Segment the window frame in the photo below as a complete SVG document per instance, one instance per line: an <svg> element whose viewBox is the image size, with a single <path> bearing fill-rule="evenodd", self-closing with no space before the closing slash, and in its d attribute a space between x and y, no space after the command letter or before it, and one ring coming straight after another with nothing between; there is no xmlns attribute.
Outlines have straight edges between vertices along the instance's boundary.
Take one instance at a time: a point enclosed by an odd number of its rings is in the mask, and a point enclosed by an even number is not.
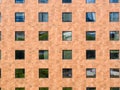
<svg viewBox="0 0 120 90"><path fill-rule="evenodd" d="M15 22L17 23L21 23L25 22L25 12L15 12ZM18 16L16 15L19 14ZM20 16L20 14L21 14L21 15ZM23 15L23 16L22 17L22 15Z"/></svg>

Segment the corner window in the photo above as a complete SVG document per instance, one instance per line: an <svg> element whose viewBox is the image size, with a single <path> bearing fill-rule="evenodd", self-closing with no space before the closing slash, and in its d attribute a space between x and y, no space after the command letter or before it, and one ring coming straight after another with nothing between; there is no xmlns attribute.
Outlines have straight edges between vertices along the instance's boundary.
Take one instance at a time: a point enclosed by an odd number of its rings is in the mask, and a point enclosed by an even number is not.
<svg viewBox="0 0 120 90"><path fill-rule="evenodd" d="M110 50L110 59L119 59L119 50Z"/></svg>
<svg viewBox="0 0 120 90"><path fill-rule="evenodd" d="M47 61L48 57L48 50L39 50L39 59L44 60L42 59L46 59Z"/></svg>
<svg viewBox="0 0 120 90"><path fill-rule="evenodd" d="M62 22L72 22L72 13L70 12L63 12L62 15Z"/></svg>
<svg viewBox="0 0 120 90"><path fill-rule="evenodd" d="M87 87L86 90L96 90L96 88L94 87Z"/></svg>
<svg viewBox="0 0 120 90"><path fill-rule="evenodd" d="M63 68L62 73L63 78L72 78L72 69L70 68Z"/></svg>
<svg viewBox="0 0 120 90"><path fill-rule="evenodd" d="M72 87L63 87L63 89L61 90L72 90Z"/></svg>
<svg viewBox="0 0 120 90"><path fill-rule="evenodd" d="M24 31L15 31L15 41L24 41L25 40L25 36Z"/></svg>
<svg viewBox="0 0 120 90"><path fill-rule="evenodd" d="M38 0L40 4L41 3L48 3L48 0Z"/></svg>
<svg viewBox="0 0 120 90"><path fill-rule="evenodd" d="M25 69L15 69L15 78L25 78Z"/></svg>
<svg viewBox="0 0 120 90"><path fill-rule="evenodd" d="M71 41L72 39L72 32L70 31L63 31L62 34L62 40L65 41Z"/></svg>
<svg viewBox="0 0 120 90"><path fill-rule="evenodd" d="M15 50L15 59L25 59L25 51L23 50Z"/></svg>
<svg viewBox="0 0 120 90"><path fill-rule="evenodd" d="M110 31L110 40L113 41L118 41L119 39L119 31Z"/></svg>
<svg viewBox="0 0 120 90"><path fill-rule="evenodd" d="M110 22L119 22L119 12L110 12Z"/></svg>
<svg viewBox="0 0 120 90"><path fill-rule="evenodd" d="M72 59L72 50L63 50L62 53L62 59Z"/></svg>
<svg viewBox="0 0 120 90"><path fill-rule="evenodd" d="M25 13L23 12L16 12L15 15L15 22L25 22Z"/></svg>
<svg viewBox="0 0 120 90"><path fill-rule="evenodd" d="M39 78L49 78L49 70L45 68L41 68L43 69L39 69Z"/></svg>
<svg viewBox="0 0 120 90"><path fill-rule="evenodd" d="M120 90L120 87L111 87L110 90Z"/></svg>
<svg viewBox="0 0 120 90"><path fill-rule="evenodd" d="M87 31L86 34L86 40L91 41L95 40L96 38L96 32L94 31Z"/></svg>
<svg viewBox="0 0 120 90"><path fill-rule="evenodd" d="M96 59L96 51L94 50L86 50L86 59Z"/></svg>
<svg viewBox="0 0 120 90"><path fill-rule="evenodd" d="M24 3L26 1L24 0L15 0L15 3Z"/></svg>
<svg viewBox="0 0 120 90"><path fill-rule="evenodd" d="M96 20L96 13L94 12L87 12L86 15L86 22L95 22Z"/></svg>
<svg viewBox="0 0 120 90"><path fill-rule="evenodd" d="M48 22L48 12L40 12L39 15L39 22Z"/></svg>
<svg viewBox="0 0 120 90"><path fill-rule="evenodd" d="M87 68L86 71L86 77L89 78L96 78L96 69L94 68Z"/></svg>
<svg viewBox="0 0 120 90"><path fill-rule="evenodd" d="M23 87L19 87L15 88L15 90L25 90L25 88Z"/></svg>
<svg viewBox="0 0 120 90"><path fill-rule="evenodd" d="M62 0L62 3L72 3L72 0Z"/></svg>
<svg viewBox="0 0 120 90"><path fill-rule="evenodd" d="M110 3L119 3L119 0L110 0Z"/></svg>
<svg viewBox="0 0 120 90"><path fill-rule="evenodd" d="M39 90L49 90L49 88L47 87L40 87Z"/></svg>
<svg viewBox="0 0 120 90"><path fill-rule="evenodd" d="M86 3L95 3L95 0L86 0Z"/></svg>
<svg viewBox="0 0 120 90"><path fill-rule="evenodd" d="M110 78L120 78L120 69L118 68L111 68L110 71Z"/></svg>
<svg viewBox="0 0 120 90"><path fill-rule="evenodd" d="M48 31L39 31L39 40L42 41L48 41Z"/></svg>

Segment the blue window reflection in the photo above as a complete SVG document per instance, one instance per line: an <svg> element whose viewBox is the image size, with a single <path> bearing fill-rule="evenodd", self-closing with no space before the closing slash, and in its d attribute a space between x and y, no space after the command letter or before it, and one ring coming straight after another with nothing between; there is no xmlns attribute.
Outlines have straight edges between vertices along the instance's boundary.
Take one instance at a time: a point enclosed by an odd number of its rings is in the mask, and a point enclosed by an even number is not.
<svg viewBox="0 0 120 90"><path fill-rule="evenodd" d="M110 0L110 3L118 3L120 1L118 0Z"/></svg>
<svg viewBox="0 0 120 90"><path fill-rule="evenodd" d="M15 14L15 22L24 22L25 20L25 16L24 12L18 12L16 13Z"/></svg>
<svg viewBox="0 0 120 90"><path fill-rule="evenodd" d="M39 0L39 3L48 3L48 0Z"/></svg>
<svg viewBox="0 0 120 90"><path fill-rule="evenodd" d="M95 22L96 20L95 12L87 12L86 15L86 22Z"/></svg>
<svg viewBox="0 0 120 90"><path fill-rule="evenodd" d="M24 3L26 1L22 0L15 0L15 3Z"/></svg>
<svg viewBox="0 0 120 90"><path fill-rule="evenodd" d="M39 13L39 22L48 22L48 13L46 12L43 12Z"/></svg>
<svg viewBox="0 0 120 90"><path fill-rule="evenodd" d="M119 12L110 12L110 22L118 22L119 20Z"/></svg>
<svg viewBox="0 0 120 90"><path fill-rule="evenodd" d="M95 0L86 0L86 3L95 3Z"/></svg>

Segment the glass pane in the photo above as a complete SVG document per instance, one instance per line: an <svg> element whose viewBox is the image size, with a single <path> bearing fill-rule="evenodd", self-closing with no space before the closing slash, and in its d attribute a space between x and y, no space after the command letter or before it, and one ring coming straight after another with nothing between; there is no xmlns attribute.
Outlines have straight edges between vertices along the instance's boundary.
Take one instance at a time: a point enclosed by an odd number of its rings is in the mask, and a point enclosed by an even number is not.
<svg viewBox="0 0 120 90"><path fill-rule="evenodd" d="M18 41L24 41L25 40L25 36L24 31L16 31L15 34L15 40Z"/></svg>
<svg viewBox="0 0 120 90"><path fill-rule="evenodd" d="M39 13L39 22L48 22L48 13L46 12L42 12L44 13Z"/></svg>
<svg viewBox="0 0 120 90"><path fill-rule="evenodd" d="M25 51L23 50L16 50L15 53L15 59L24 59L25 57Z"/></svg>
<svg viewBox="0 0 120 90"><path fill-rule="evenodd" d="M86 69L86 77L89 78L95 78L96 76L96 69L94 68L90 68Z"/></svg>
<svg viewBox="0 0 120 90"><path fill-rule="evenodd" d="M63 87L63 90L72 90L72 87Z"/></svg>
<svg viewBox="0 0 120 90"><path fill-rule="evenodd" d="M39 3L48 3L48 0L39 0Z"/></svg>
<svg viewBox="0 0 120 90"><path fill-rule="evenodd" d="M119 20L119 13L117 12L111 12L110 15L110 22L118 22Z"/></svg>
<svg viewBox="0 0 120 90"><path fill-rule="evenodd" d="M118 3L120 1L118 0L110 0L110 3Z"/></svg>
<svg viewBox="0 0 120 90"><path fill-rule="evenodd" d="M40 88L38 89L40 90L49 90L48 87L42 87Z"/></svg>
<svg viewBox="0 0 120 90"><path fill-rule="evenodd" d="M95 40L96 35L95 31L87 31L86 34L86 40Z"/></svg>
<svg viewBox="0 0 120 90"><path fill-rule="evenodd" d="M25 70L23 69L15 69L15 78L24 78L25 76Z"/></svg>
<svg viewBox="0 0 120 90"><path fill-rule="evenodd" d="M110 40L119 40L119 31L110 31Z"/></svg>
<svg viewBox="0 0 120 90"><path fill-rule="evenodd" d="M72 69L63 69L63 78L72 78Z"/></svg>
<svg viewBox="0 0 120 90"><path fill-rule="evenodd" d="M72 59L72 50L63 50L63 56L62 54L63 59Z"/></svg>
<svg viewBox="0 0 120 90"><path fill-rule="evenodd" d="M86 59L95 59L96 57L95 50L86 50Z"/></svg>
<svg viewBox="0 0 120 90"><path fill-rule="evenodd" d="M39 59L48 59L48 50L40 50L39 53Z"/></svg>
<svg viewBox="0 0 120 90"><path fill-rule="evenodd" d="M113 78L119 78L120 77L120 73L119 69L110 69L110 77Z"/></svg>
<svg viewBox="0 0 120 90"><path fill-rule="evenodd" d="M120 88L118 87L111 87L110 90L120 90Z"/></svg>
<svg viewBox="0 0 120 90"><path fill-rule="evenodd" d="M119 50L110 50L110 59L119 59Z"/></svg>
<svg viewBox="0 0 120 90"><path fill-rule="evenodd" d="M24 0L15 0L15 3L24 3Z"/></svg>
<svg viewBox="0 0 120 90"><path fill-rule="evenodd" d="M65 22L72 22L72 13L63 13L62 16L62 21Z"/></svg>
<svg viewBox="0 0 120 90"><path fill-rule="evenodd" d="M95 0L86 0L86 3L95 3Z"/></svg>
<svg viewBox="0 0 120 90"><path fill-rule="evenodd" d="M96 90L96 88L94 87L87 87L87 89L85 90Z"/></svg>
<svg viewBox="0 0 120 90"><path fill-rule="evenodd" d="M95 22L96 20L95 12L87 12L86 15L86 22Z"/></svg>
<svg viewBox="0 0 120 90"><path fill-rule="evenodd" d="M25 90L25 88L15 88L15 90Z"/></svg>
<svg viewBox="0 0 120 90"><path fill-rule="evenodd" d="M25 13L16 13L15 16L15 22L24 22L25 17L24 14Z"/></svg>
<svg viewBox="0 0 120 90"><path fill-rule="evenodd" d="M48 69L39 69L39 78L48 78Z"/></svg>
<svg viewBox="0 0 120 90"><path fill-rule="evenodd" d="M71 0L62 0L62 3L71 3L73 1Z"/></svg>
<svg viewBox="0 0 120 90"><path fill-rule="evenodd" d="M64 31L62 34L62 39L65 41L71 41L72 39L72 32L68 31Z"/></svg>
<svg viewBox="0 0 120 90"><path fill-rule="evenodd" d="M39 34L39 40L45 41L48 40L48 31L40 31Z"/></svg>

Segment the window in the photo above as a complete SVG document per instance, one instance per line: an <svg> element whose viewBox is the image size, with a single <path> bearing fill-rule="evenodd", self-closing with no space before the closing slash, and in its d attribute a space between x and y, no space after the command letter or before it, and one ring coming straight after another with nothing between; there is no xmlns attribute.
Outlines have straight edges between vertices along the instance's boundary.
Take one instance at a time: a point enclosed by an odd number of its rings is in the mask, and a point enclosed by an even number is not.
<svg viewBox="0 0 120 90"><path fill-rule="evenodd" d="M62 40L65 41L71 41L72 39L72 32L70 31L63 31L62 34Z"/></svg>
<svg viewBox="0 0 120 90"><path fill-rule="evenodd" d="M24 22L25 20L25 16L24 12L16 12L15 15L15 22Z"/></svg>
<svg viewBox="0 0 120 90"><path fill-rule="evenodd" d="M72 69L70 68L63 68L62 72L63 78L72 78Z"/></svg>
<svg viewBox="0 0 120 90"><path fill-rule="evenodd" d="M48 3L48 0L39 0L39 3Z"/></svg>
<svg viewBox="0 0 120 90"><path fill-rule="evenodd" d="M25 59L25 51L23 50L16 50L15 53L15 59Z"/></svg>
<svg viewBox="0 0 120 90"><path fill-rule="evenodd" d="M119 59L119 50L110 50L110 59Z"/></svg>
<svg viewBox="0 0 120 90"><path fill-rule="evenodd" d="M39 90L49 90L48 87L40 87Z"/></svg>
<svg viewBox="0 0 120 90"><path fill-rule="evenodd" d="M63 89L61 90L72 90L72 87L63 87Z"/></svg>
<svg viewBox="0 0 120 90"><path fill-rule="evenodd" d="M94 50L86 50L86 59L96 59L96 51Z"/></svg>
<svg viewBox="0 0 120 90"><path fill-rule="evenodd" d="M110 71L110 78L120 78L120 69L118 68L111 68Z"/></svg>
<svg viewBox="0 0 120 90"><path fill-rule="evenodd" d="M48 22L48 12L40 12L39 15L39 22Z"/></svg>
<svg viewBox="0 0 120 90"><path fill-rule="evenodd" d="M15 40L18 41L24 41L25 40L25 36L24 31L15 31Z"/></svg>
<svg viewBox="0 0 120 90"><path fill-rule="evenodd" d="M110 12L110 22L119 22L119 12Z"/></svg>
<svg viewBox="0 0 120 90"><path fill-rule="evenodd" d="M86 3L95 3L95 0L86 0Z"/></svg>
<svg viewBox="0 0 120 90"><path fill-rule="evenodd" d="M110 90L120 90L120 87L111 87Z"/></svg>
<svg viewBox="0 0 120 90"><path fill-rule="evenodd" d="M110 40L113 41L118 41L119 39L119 31L110 31Z"/></svg>
<svg viewBox="0 0 120 90"><path fill-rule="evenodd" d="M72 3L72 0L62 0L62 3Z"/></svg>
<svg viewBox="0 0 120 90"><path fill-rule="evenodd" d="M96 32L94 31L87 31L86 34L86 40L87 40L91 41L92 39L92 41L96 39Z"/></svg>
<svg viewBox="0 0 120 90"><path fill-rule="evenodd" d="M72 13L70 12L63 12L62 15L62 22L72 22Z"/></svg>
<svg viewBox="0 0 120 90"><path fill-rule="evenodd" d="M24 90L26 89L22 87L19 87L15 88L15 90Z"/></svg>
<svg viewBox="0 0 120 90"><path fill-rule="evenodd" d="M62 59L72 59L72 50L63 50L62 55Z"/></svg>
<svg viewBox="0 0 120 90"><path fill-rule="evenodd" d="M1 77L1 67L0 69L0 79Z"/></svg>
<svg viewBox="0 0 120 90"><path fill-rule="evenodd" d="M0 59L1 61L2 54L1 53L1 49L0 51Z"/></svg>
<svg viewBox="0 0 120 90"><path fill-rule="evenodd" d="M119 0L110 0L110 3L119 3Z"/></svg>
<svg viewBox="0 0 120 90"><path fill-rule="evenodd" d="M0 12L0 23L2 18L1 14Z"/></svg>
<svg viewBox="0 0 120 90"><path fill-rule="evenodd" d="M0 30L0 40L1 42L2 35Z"/></svg>
<svg viewBox="0 0 120 90"><path fill-rule="evenodd" d="M86 90L96 90L96 88L94 87L87 87Z"/></svg>
<svg viewBox="0 0 120 90"><path fill-rule="evenodd" d="M42 41L48 41L48 31L39 31L39 40Z"/></svg>
<svg viewBox="0 0 120 90"><path fill-rule="evenodd" d="M48 50L39 50L39 59L48 59Z"/></svg>
<svg viewBox="0 0 120 90"><path fill-rule="evenodd" d="M25 69L15 69L15 78L25 78Z"/></svg>
<svg viewBox="0 0 120 90"><path fill-rule="evenodd" d="M87 68L86 71L86 77L89 78L96 78L96 69L94 68Z"/></svg>
<svg viewBox="0 0 120 90"><path fill-rule="evenodd" d="M43 69L39 69L39 78L48 78L49 76L49 70L45 68L41 68Z"/></svg>
<svg viewBox="0 0 120 90"><path fill-rule="evenodd" d="M22 0L15 0L15 3L24 3L26 1Z"/></svg>
<svg viewBox="0 0 120 90"><path fill-rule="evenodd" d="M95 22L96 20L96 13L94 12L87 12L86 15L86 22Z"/></svg>

